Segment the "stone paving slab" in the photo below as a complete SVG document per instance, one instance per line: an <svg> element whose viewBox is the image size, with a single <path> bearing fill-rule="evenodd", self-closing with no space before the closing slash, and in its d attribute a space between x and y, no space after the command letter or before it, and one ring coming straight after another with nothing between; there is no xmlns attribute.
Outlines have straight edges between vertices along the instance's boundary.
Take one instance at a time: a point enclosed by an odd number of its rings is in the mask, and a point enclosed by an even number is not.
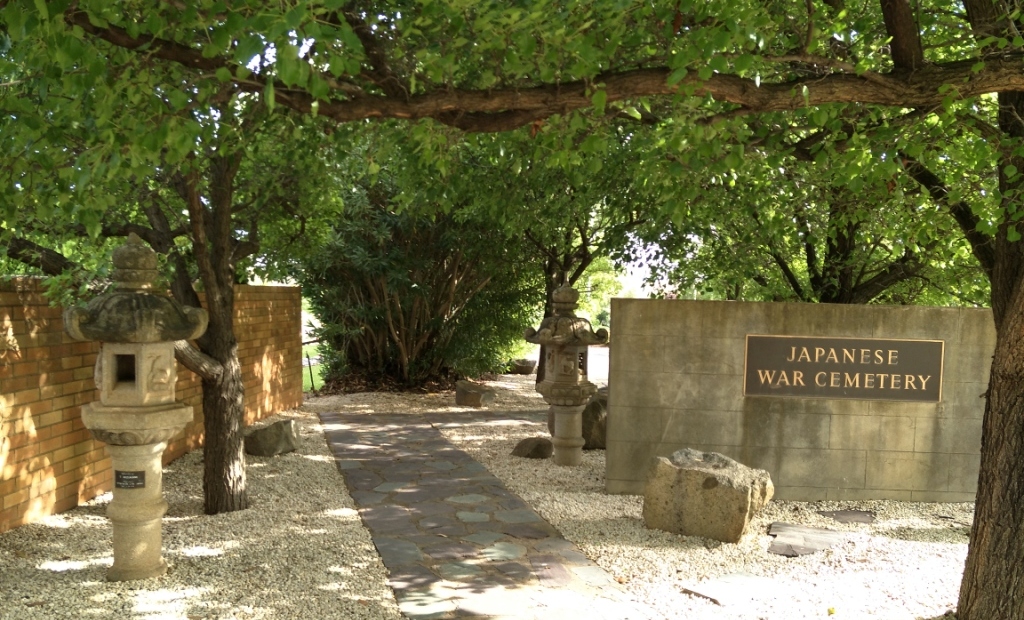
<svg viewBox="0 0 1024 620"><path fill-rule="evenodd" d="M390 574L389 581L404 616L418 620L462 618L466 617L514 620L548 620L559 617L593 620L654 620L662 617L635 601L608 575L470 455L449 443L426 416L320 413L327 440L359 512ZM446 415L433 421L438 427L481 422L508 423L516 418L490 412ZM543 412L525 415L543 421Z"/></svg>

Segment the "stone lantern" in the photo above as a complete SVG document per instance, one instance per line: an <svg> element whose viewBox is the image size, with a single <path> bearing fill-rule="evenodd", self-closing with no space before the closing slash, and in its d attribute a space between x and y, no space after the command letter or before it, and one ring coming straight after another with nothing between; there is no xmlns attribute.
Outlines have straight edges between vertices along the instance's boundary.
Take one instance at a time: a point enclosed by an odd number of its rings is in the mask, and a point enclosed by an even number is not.
<svg viewBox="0 0 1024 620"><path fill-rule="evenodd" d="M162 496L162 454L168 443L192 418L192 408L175 401L176 367L174 344L176 340L197 338L205 332L208 320L206 310L182 307L171 298L153 291L152 284L157 274L156 254L133 233L125 244L113 251L115 291L96 298L83 307L68 308L64 315L65 330L74 339L100 341L94 376L100 400L82 406L81 420L97 440L105 442L114 468L114 496L106 511L113 525L113 564L106 574L109 581L122 581L148 578L163 575L168 567L162 556L161 520L168 507Z"/></svg>
<svg viewBox="0 0 1024 620"><path fill-rule="evenodd" d="M553 294L554 315L543 320L538 330L527 329L524 336L527 341L545 347L544 377L536 387L550 407L554 419L553 452L554 462L559 465L579 465L582 460L582 448L585 442L582 433L582 411L597 388L587 377L587 349L589 345L607 343L608 331L603 329L593 332L589 321L574 315L580 293L566 285L555 290Z"/></svg>

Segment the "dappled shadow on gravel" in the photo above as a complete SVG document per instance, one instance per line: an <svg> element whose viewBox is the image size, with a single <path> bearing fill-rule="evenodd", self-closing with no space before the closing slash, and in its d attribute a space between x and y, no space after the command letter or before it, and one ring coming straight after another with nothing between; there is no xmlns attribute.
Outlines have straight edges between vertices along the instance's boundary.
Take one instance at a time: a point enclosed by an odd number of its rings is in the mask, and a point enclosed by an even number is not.
<svg viewBox="0 0 1024 620"><path fill-rule="evenodd" d="M414 385L401 382L390 376L360 372L351 372L342 376L327 380L322 388L316 391L316 396L327 396L343 394L370 392L392 392L421 394L434 393L454 390L458 377L453 373L443 374Z"/></svg>
<svg viewBox="0 0 1024 620"><path fill-rule="evenodd" d="M327 452L322 431L313 415L293 412L280 415L298 420L299 451L275 457L248 457L247 472L251 509L207 517L202 512L202 451L192 452L164 469L164 490L169 509L163 523L164 557L172 567L165 577L129 582L106 582L105 573L112 562L110 522L105 515L109 494L71 511L0 534L0 620L64 619L91 617L120 619L273 618L336 618L401 620L397 606L385 580L385 571L350 499L343 491L334 461Z"/></svg>
<svg viewBox="0 0 1024 620"><path fill-rule="evenodd" d="M960 542L967 543L969 539L970 527L957 524L946 527L901 527L878 530L874 534L898 540L917 542L949 543L952 539L961 538Z"/></svg>

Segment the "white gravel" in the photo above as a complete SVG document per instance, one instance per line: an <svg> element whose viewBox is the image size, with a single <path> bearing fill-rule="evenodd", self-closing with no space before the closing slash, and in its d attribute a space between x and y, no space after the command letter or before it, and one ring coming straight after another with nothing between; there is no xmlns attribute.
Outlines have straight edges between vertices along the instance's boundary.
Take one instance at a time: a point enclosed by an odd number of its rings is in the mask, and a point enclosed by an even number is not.
<svg viewBox="0 0 1024 620"><path fill-rule="evenodd" d="M956 607L974 504L911 503L890 501L838 502L803 502L773 501L752 523L749 531L738 544L725 544L697 537L686 537L643 528L641 496L604 494L604 451L587 451L581 467L556 467L551 462L510 457L511 450L521 438L548 434L545 424L480 424L444 429L445 436L475 457L640 600L669 618L778 620L804 618L911 620L941 618ZM789 559L766 552L772 538L765 533L773 520L850 532L845 542L827 551ZM724 606L684 593L682 588L698 587L705 580L740 572L772 579L770 592ZM818 510L844 509L874 510L878 515L874 524L843 524L817 514ZM534 385L504 376L497 385L526 397Z"/></svg>
<svg viewBox="0 0 1024 620"><path fill-rule="evenodd" d="M170 508L164 520L164 555L172 567L167 577L133 582L110 583L103 578L112 561L109 522L104 515L109 494L68 512L0 534L0 618L12 620L74 618L188 619L272 619L291 618L397 619L402 618L386 581L386 572L345 488L327 447L318 418L312 413L288 412L274 418L288 417L298 421L300 440L298 452L271 458L248 457L247 473L251 506L248 510L214 516L203 515L201 494L202 452L197 450L165 468L164 489Z"/></svg>
<svg viewBox="0 0 1024 620"><path fill-rule="evenodd" d="M357 394L311 399L302 411L281 414L299 421L301 440L299 452L272 458L249 457L248 476L252 509L208 518L201 510L201 453L196 452L173 463L165 472L165 494L171 507L164 524L165 555L173 569L165 578L127 583L106 583L103 573L110 564L110 526L103 514L109 495L44 521L0 534L0 619L63 618L401 618L381 563L332 462L314 409L369 413L466 412L454 406L452 394ZM555 467L551 462L512 458L508 453L520 438L547 433L542 424L506 423L453 425L443 431L449 439L475 456L641 601L671 619L936 619L955 606L973 508L972 504L915 504L895 502L772 502L739 544L734 545L646 530L641 522L641 497L604 495L604 452L587 452L580 468ZM846 542L830 550L797 559L768 554L767 524L777 520L850 532ZM720 606L682 591L707 579L740 572L773 579L773 591L750 602ZM503 376L492 382L499 392L492 410L544 409L530 377ZM839 508L869 509L879 513L875 524L839 524L814 512Z"/></svg>

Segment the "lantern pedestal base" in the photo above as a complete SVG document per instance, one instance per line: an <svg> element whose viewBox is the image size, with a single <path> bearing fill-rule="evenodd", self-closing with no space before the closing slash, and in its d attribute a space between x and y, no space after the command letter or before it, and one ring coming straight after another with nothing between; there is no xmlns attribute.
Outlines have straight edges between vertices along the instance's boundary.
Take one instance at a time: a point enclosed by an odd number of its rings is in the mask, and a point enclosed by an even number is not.
<svg viewBox="0 0 1024 620"><path fill-rule="evenodd" d="M586 405L572 406L561 406L553 405L549 407L554 415L554 435L551 440L554 448L553 460L556 465L567 466L573 466L580 465L582 461L582 448L585 443L582 433L582 411Z"/></svg>
<svg viewBox="0 0 1024 620"><path fill-rule="evenodd" d="M113 498L107 508L107 515L112 524L113 564L106 574L109 581L127 581L158 577L167 573L167 565L162 555L162 519L168 507L162 496L162 456L168 441L192 419L192 407L176 404L131 408L122 406L110 407L94 402L83 406L82 419L95 438L106 443L114 472Z"/></svg>
<svg viewBox="0 0 1024 620"><path fill-rule="evenodd" d="M107 509L107 516L111 519L114 563L107 573L108 581L125 581L157 577L166 573L167 565L162 556L162 519L168 507L162 496L162 454L166 446L166 441L153 444L133 445L107 445L115 473L115 486L112 500Z"/></svg>

